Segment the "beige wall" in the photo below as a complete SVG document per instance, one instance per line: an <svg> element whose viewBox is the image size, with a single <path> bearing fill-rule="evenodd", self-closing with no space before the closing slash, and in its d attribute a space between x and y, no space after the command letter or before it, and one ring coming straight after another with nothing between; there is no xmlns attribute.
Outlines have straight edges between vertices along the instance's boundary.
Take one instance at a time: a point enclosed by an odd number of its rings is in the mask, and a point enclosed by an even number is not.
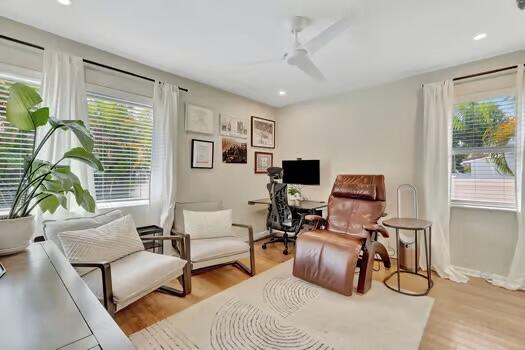
<svg viewBox="0 0 525 350"><path fill-rule="evenodd" d="M174 83L189 89L190 93L182 93L180 102L178 145L178 187L177 200L184 201L209 200L222 200L225 206L234 210L234 221L253 224L256 232L264 231L265 208L248 206L247 200L266 196L266 175L254 174L254 149L248 148L248 164L222 164L220 138L218 134L218 123L219 113L249 120L252 115L273 119L276 112L273 108L233 94L193 81L182 78L67 39L0 17L0 32L5 35L46 47L60 50L98 62L164 81ZM152 96L152 83L113 72L87 66L86 77L88 83L125 90L137 94ZM210 137L205 135L189 134L184 131L184 101L210 108L214 111L217 124L217 135ZM0 62L40 71L42 64L42 51L32 49L0 39ZM213 170L190 169L191 138L207 139L215 141L215 165ZM122 208L127 212L132 213L138 225L142 225L154 223L154 215L148 206Z"/></svg>
<svg viewBox="0 0 525 350"><path fill-rule="evenodd" d="M399 185L405 183L417 183L417 175L421 170L418 151L420 142L417 138L422 113L421 84L525 62L525 51L515 53L417 76L392 83L286 107L278 111L279 129L279 154L282 159L292 159L298 157L321 160L321 186L305 186L305 193L313 199L326 200L335 176L342 173L383 173L387 178L387 212L394 216L397 210L396 190ZM515 213L461 208L453 208L451 221L452 259L454 264L483 272L505 274L509 266L516 239L516 226Z"/></svg>

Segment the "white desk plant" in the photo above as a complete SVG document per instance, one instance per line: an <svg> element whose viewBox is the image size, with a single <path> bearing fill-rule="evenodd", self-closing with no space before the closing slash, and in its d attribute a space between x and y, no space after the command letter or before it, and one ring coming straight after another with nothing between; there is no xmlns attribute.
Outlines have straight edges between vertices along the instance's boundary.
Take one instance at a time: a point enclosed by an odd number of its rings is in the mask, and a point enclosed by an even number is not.
<svg viewBox="0 0 525 350"><path fill-rule="evenodd" d="M6 118L8 122L21 131L33 133L33 143L32 152L24 157L23 174L20 180L8 215L0 218L0 255L12 254L23 250L29 245L33 232L33 211L37 206L44 212L54 213L59 206L67 208L69 194L75 197L76 203L89 212L95 212L95 202L91 194L83 188L77 176L71 172L70 166L65 164L70 160L83 162L97 170L104 171L101 163L92 153L94 144L92 136L82 121L78 120L58 120L49 116L49 108L39 106L42 100L39 94L32 88L24 84L16 83L11 86L9 98L6 107ZM73 132L82 146L66 151L57 163L36 159L43 146L54 134L61 132ZM44 127L43 136L37 145L37 131Z"/></svg>

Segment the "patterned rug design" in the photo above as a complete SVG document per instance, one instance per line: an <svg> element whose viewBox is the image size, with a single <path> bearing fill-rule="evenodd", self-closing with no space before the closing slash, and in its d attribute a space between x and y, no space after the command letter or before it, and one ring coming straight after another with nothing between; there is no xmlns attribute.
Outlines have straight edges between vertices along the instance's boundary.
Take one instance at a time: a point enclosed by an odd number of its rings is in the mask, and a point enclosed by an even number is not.
<svg viewBox="0 0 525 350"><path fill-rule="evenodd" d="M320 289L316 286L293 277L283 276L281 277L273 278L264 286L264 301L282 317L285 318L289 317L305 305L311 302L318 297L320 293Z"/></svg>
<svg viewBox="0 0 525 350"><path fill-rule="evenodd" d="M276 318L261 310L255 306L250 304L244 303L238 300L232 299L221 307L216 316L213 323L210 336L212 350L250 349L259 350L277 350L290 349L299 350L314 349L323 350L334 349L332 347L315 338L299 328L281 322Z"/></svg>
<svg viewBox="0 0 525 350"><path fill-rule="evenodd" d="M371 290L364 295L357 294L347 297L308 283L292 276L293 261L288 261L221 292L130 336L133 343L139 350L300 350L336 350L357 349L373 349L414 350L418 349L434 300L429 297L409 297L390 291L381 283L374 281Z"/></svg>

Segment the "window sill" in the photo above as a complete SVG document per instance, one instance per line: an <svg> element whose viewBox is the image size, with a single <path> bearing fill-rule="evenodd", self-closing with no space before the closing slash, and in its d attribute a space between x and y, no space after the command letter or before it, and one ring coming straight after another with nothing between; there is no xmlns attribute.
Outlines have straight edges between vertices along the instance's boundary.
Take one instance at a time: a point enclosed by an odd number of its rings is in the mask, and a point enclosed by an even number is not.
<svg viewBox="0 0 525 350"><path fill-rule="evenodd" d="M516 208L494 207L490 206L477 205L460 203L450 203L450 207L453 208L477 209L482 210L500 211L507 212L517 212L517 208Z"/></svg>
<svg viewBox="0 0 525 350"><path fill-rule="evenodd" d="M147 206L150 204L149 200L140 200L136 201L132 201L112 202L107 202L97 203L97 209L113 209L126 207L130 207Z"/></svg>

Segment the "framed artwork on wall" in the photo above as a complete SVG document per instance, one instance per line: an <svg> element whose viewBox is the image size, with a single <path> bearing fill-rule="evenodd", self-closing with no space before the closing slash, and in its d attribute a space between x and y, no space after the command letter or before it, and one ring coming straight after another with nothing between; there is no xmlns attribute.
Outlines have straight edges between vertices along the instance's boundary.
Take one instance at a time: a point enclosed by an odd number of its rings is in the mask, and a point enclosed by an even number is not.
<svg viewBox="0 0 525 350"><path fill-rule="evenodd" d="M273 155L272 153L264 152L255 152L255 173L257 174L261 174L266 173L268 168L273 166Z"/></svg>
<svg viewBox="0 0 525 350"><path fill-rule="evenodd" d="M222 157L224 163L228 163L247 164L247 143L233 138L224 137L226 138L222 138Z"/></svg>
<svg viewBox="0 0 525 350"><path fill-rule="evenodd" d="M240 138L248 138L248 122L245 120L234 118L228 115L220 114L220 135L225 136Z"/></svg>
<svg viewBox="0 0 525 350"><path fill-rule="evenodd" d="M185 123L185 128L187 132L190 132L206 134L214 134L214 116L213 111L207 108L194 105L190 104L186 104Z"/></svg>
<svg viewBox="0 0 525 350"><path fill-rule="evenodd" d="M269 148L275 149L275 121L253 116L251 118L251 143L252 147Z"/></svg>
<svg viewBox="0 0 525 350"><path fill-rule="evenodd" d="M214 142L205 140L192 139L191 152L191 168L209 169L213 169L214 153Z"/></svg>

